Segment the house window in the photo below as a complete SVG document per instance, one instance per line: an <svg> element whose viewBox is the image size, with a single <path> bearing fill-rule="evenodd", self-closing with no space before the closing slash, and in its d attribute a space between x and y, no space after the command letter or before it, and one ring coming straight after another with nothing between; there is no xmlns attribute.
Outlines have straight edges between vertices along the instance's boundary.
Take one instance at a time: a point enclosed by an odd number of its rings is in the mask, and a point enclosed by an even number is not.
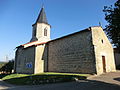
<svg viewBox="0 0 120 90"><path fill-rule="evenodd" d="M44 36L47 36L47 28L45 28L44 31Z"/></svg>

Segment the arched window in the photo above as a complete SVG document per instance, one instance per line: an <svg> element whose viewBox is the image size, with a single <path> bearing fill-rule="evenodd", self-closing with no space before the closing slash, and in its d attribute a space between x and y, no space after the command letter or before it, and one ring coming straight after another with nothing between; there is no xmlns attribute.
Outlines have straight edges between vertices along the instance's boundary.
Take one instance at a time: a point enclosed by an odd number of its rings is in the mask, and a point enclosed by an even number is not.
<svg viewBox="0 0 120 90"><path fill-rule="evenodd" d="M44 36L47 36L47 28L45 28L44 31Z"/></svg>
<svg viewBox="0 0 120 90"><path fill-rule="evenodd" d="M103 39L101 41L103 44Z"/></svg>

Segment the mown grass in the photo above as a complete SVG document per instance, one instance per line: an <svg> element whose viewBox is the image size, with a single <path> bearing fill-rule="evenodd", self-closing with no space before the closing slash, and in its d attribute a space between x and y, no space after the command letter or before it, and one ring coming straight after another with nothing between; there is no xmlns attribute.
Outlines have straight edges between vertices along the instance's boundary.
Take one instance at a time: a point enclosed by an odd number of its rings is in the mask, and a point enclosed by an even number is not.
<svg viewBox="0 0 120 90"><path fill-rule="evenodd" d="M28 76L30 75L24 74L12 74L8 75L2 78L2 80L6 80L15 78L19 78Z"/></svg>
<svg viewBox="0 0 120 90"><path fill-rule="evenodd" d="M86 77L90 75L86 74L75 74L61 73L52 73L48 72L50 73L35 74L31 75L25 74L14 74L8 75L2 78L2 80L3 80L9 83L17 85L37 85L42 84L53 83L68 82L73 81L86 79Z"/></svg>
<svg viewBox="0 0 120 90"><path fill-rule="evenodd" d="M0 74L0 79L4 78L6 76L10 74Z"/></svg>

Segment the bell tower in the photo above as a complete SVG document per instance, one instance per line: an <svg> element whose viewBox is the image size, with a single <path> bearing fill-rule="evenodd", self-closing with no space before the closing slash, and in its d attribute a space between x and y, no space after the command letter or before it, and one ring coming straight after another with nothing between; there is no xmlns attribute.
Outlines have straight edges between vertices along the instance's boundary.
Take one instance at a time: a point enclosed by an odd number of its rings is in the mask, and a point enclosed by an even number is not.
<svg viewBox="0 0 120 90"><path fill-rule="evenodd" d="M44 8L43 6L38 17L35 23L35 24L32 25L33 29L32 34L32 40L31 38L30 42L34 41L45 42L46 42L50 40L50 30L51 26L49 25L47 20L46 15Z"/></svg>

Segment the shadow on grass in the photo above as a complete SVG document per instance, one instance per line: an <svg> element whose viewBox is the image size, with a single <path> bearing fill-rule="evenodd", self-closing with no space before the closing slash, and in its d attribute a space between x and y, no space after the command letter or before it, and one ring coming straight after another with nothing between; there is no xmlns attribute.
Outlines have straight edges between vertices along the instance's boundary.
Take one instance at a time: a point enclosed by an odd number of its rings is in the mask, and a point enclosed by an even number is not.
<svg viewBox="0 0 120 90"><path fill-rule="evenodd" d="M10 87L7 89L5 90L18 90L16 89L21 90L21 89L28 90L49 90L47 89L52 90L120 90L120 86L119 85L107 83L99 81L93 80L80 80L76 82L65 83L61 83L52 85L51 84L41 85L37 86L39 85L35 86L37 85L33 86L23 86L19 87L21 86L17 87Z"/></svg>
<svg viewBox="0 0 120 90"><path fill-rule="evenodd" d="M6 76L10 74L0 74L0 79L4 78Z"/></svg>
<svg viewBox="0 0 120 90"><path fill-rule="evenodd" d="M6 79L3 81L10 83L10 84L21 85L37 85L44 84L53 83L68 82L79 80L83 80L86 79L86 76L82 76L72 75L31 75L33 76L28 76L16 78Z"/></svg>
<svg viewBox="0 0 120 90"><path fill-rule="evenodd" d="M9 87L5 90L18 90L16 89L21 90L23 88L25 90L48 90L48 86L49 88L49 90L68 90L66 89L73 90L120 90L120 85L108 83L100 81L94 80L87 80L85 76L69 75L52 75L48 74L50 75L33 75L17 78L7 79L3 81L7 82L11 84L18 85L24 85L26 86L21 86ZM113 79L115 80L120 80L120 77L116 77L116 78ZM69 82L71 83L61 83L63 82ZM51 85L51 83L54 83L54 85ZM55 83L59 83L60 84L55 84ZM70 82L72 81L74 81L74 82ZM31 85L35 85L33 86L31 86ZM29 85L30 85L29 87L28 85ZM5 84L4 85L5 87Z"/></svg>

